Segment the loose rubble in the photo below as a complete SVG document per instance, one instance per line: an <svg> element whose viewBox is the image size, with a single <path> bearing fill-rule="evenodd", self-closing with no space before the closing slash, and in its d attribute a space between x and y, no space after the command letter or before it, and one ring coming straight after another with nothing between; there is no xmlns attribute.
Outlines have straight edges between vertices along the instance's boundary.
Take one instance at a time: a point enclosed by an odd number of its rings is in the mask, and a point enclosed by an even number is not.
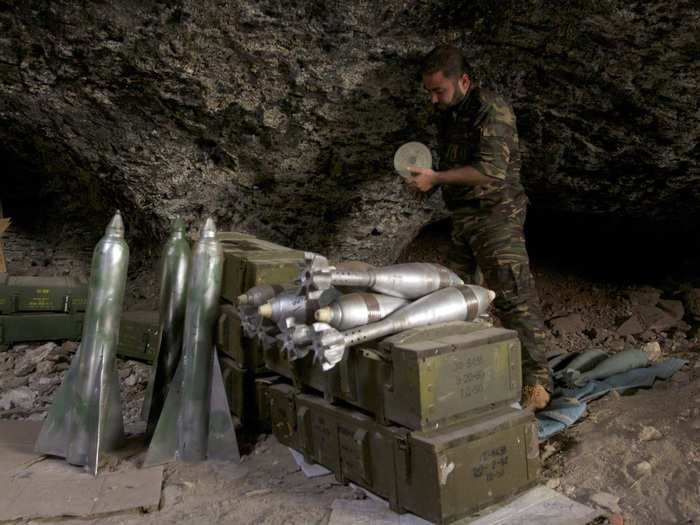
<svg viewBox="0 0 700 525"><path fill-rule="evenodd" d="M67 341L59 345L53 342L42 344L18 344L0 355L0 418L43 420L52 402L54 393L62 381L70 365L71 360L78 347L76 342ZM150 367L147 363L118 359L118 364L125 424L131 425L138 424Z"/></svg>

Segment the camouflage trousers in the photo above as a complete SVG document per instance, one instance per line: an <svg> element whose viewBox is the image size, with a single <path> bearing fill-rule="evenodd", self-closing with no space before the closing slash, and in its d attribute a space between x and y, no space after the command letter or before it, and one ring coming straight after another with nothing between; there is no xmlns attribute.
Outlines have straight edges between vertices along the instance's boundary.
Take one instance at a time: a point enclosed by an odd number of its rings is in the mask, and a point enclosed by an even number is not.
<svg viewBox="0 0 700 525"><path fill-rule="evenodd" d="M542 384L547 390L552 390L552 380L545 356L545 327L534 280L530 268L523 230L526 211L527 198L523 194L522 199L503 205L497 205L485 211L466 207L452 211L453 225L452 239L453 247L449 257L454 269L465 281L486 286L497 293L494 302L495 312L505 328L517 331L522 347L523 384L528 385Z"/></svg>

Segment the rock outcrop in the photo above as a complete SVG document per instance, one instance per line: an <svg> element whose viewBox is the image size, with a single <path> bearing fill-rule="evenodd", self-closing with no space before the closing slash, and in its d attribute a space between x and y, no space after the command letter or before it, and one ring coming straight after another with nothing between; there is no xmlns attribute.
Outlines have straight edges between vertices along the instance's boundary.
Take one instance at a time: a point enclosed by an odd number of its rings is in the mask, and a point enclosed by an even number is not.
<svg viewBox="0 0 700 525"><path fill-rule="evenodd" d="M535 209L551 214L595 215L634 221L645 218L660 231L697 224L700 214L698 74L699 7L691 1L514 2L363 1L303 2L130 2L87 3L68 0L3 2L0 11L0 155L6 168L0 184L0 195L15 226L41 229L70 226L97 236L116 207L124 212L132 241L146 243L162 238L171 219L179 214L195 229L211 213L221 228L243 230L290 246L378 263L391 262L425 223L444 214L438 195L422 204L410 199L392 168L393 151L406 140L431 140L431 119L416 70L421 56L440 40L463 46L482 82L496 86L514 102L524 153L523 179Z"/></svg>

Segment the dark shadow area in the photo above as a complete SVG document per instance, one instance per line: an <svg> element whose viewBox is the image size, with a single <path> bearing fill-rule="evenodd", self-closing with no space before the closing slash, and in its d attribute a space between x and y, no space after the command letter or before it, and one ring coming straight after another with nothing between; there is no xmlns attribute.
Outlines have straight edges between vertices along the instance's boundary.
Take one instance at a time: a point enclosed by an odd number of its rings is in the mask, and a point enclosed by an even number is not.
<svg viewBox="0 0 700 525"><path fill-rule="evenodd" d="M68 151L63 151L43 140L40 131L31 137L14 136L11 145L5 140L5 147L0 148L0 155L5 169L0 185L0 199L5 217L12 218L10 228L5 236L5 252L14 253L15 263L7 269L23 275L51 275L68 274L89 264L90 254L116 210L121 210L126 230L125 235L130 248L129 276L134 276L150 269L159 256L161 243L157 222L137 208L128 198L124 188L113 183L110 175L93 173L81 168ZM77 267L66 261L67 254L74 254ZM12 239L19 241L13 246Z"/></svg>
<svg viewBox="0 0 700 525"><path fill-rule="evenodd" d="M562 215L530 208L526 225L526 238L532 266L536 272L542 271L571 274L603 283L612 283L624 286L639 285L672 286L689 282L694 287L700 286L700 236L698 232L680 228L676 230L666 229L640 220L634 221L606 217ZM450 248L451 222L449 218L427 224L401 254L396 262L421 261L449 264L448 256Z"/></svg>
<svg viewBox="0 0 700 525"><path fill-rule="evenodd" d="M530 257L534 268L555 268L559 271L567 271L601 281L633 284L638 283L657 284L670 281L700 283L700 231L690 225L660 224L645 218L634 219L611 216L592 216L559 214L531 207L528 212L526 232Z"/></svg>

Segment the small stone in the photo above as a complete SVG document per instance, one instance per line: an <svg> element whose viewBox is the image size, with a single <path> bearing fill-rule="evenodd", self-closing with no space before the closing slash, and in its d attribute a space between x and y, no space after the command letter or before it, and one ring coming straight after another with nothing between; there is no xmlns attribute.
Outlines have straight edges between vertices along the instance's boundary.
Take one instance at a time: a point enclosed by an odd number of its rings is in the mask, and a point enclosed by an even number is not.
<svg viewBox="0 0 700 525"><path fill-rule="evenodd" d="M641 348L641 350L648 354L650 362L656 362L660 361L662 357L661 348L658 342L654 341L654 342L645 343Z"/></svg>
<svg viewBox="0 0 700 525"><path fill-rule="evenodd" d="M648 474L652 471L652 466L649 462L645 461L641 461L633 466L633 471L637 476L641 477Z"/></svg>
<svg viewBox="0 0 700 525"><path fill-rule="evenodd" d="M695 288L690 290L685 293L683 299L686 311L690 314L696 319L700 319L700 288Z"/></svg>
<svg viewBox="0 0 700 525"><path fill-rule="evenodd" d="M642 305L634 306L633 310L640 320L644 327L651 330L664 331L676 326L678 320L674 318L663 310L654 306Z"/></svg>
<svg viewBox="0 0 700 525"><path fill-rule="evenodd" d="M541 461L544 461L551 456L557 451L556 447L550 444L546 444L541 454Z"/></svg>
<svg viewBox="0 0 700 525"><path fill-rule="evenodd" d="M591 495L591 501L592 501L599 506L609 510L613 512L619 512L620 508L618 504L620 497L607 493L603 492L599 492Z"/></svg>
<svg viewBox="0 0 700 525"><path fill-rule="evenodd" d="M180 503L182 500L182 486L175 484L171 484L164 487L162 494L163 507L171 506Z"/></svg>
<svg viewBox="0 0 700 525"><path fill-rule="evenodd" d="M671 376L671 381L681 383L685 383L689 382L689 377L690 377L688 372L680 371L678 371Z"/></svg>
<svg viewBox="0 0 700 525"><path fill-rule="evenodd" d="M60 346L60 351L56 352L56 356L62 356L66 360L70 361L74 353L77 351L78 345L76 342L70 341L66 341Z"/></svg>
<svg viewBox="0 0 700 525"><path fill-rule="evenodd" d="M14 371L14 375L18 377L22 377L26 376L30 374L34 371L36 367L36 363L32 362L27 356L22 356L22 358L18 359L15 364Z"/></svg>
<svg viewBox="0 0 700 525"><path fill-rule="evenodd" d="M682 302L678 300L660 300L657 306L661 309L667 313L676 320L679 321L683 318L685 314L685 310Z"/></svg>
<svg viewBox="0 0 700 525"><path fill-rule="evenodd" d="M26 410L31 409L36 399L36 395L30 388L23 386L12 390L11 390L0 396L0 410L8 410L12 408L18 408Z"/></svg>
<svg viewBox="0 0 700 525"><path fill-rule="evenodd" d="M250 491L245 493L244 495L247 496L252 497L266 495L273 491L272 490L267 488L262 488L264 489L259 489Z"/></svg>
<svg viewBox="0 0 700 525"><path fill-rule="evenodd" d="M633 305L639 305L654 306L659 302L662 291L654 288L646 288L642 290L627 291L625 293Z"/></svg>
<svg viewBox="0 0 700 525"><path fill-rule="evenodd" d="M611 350L617 351L621 351L625 349L625 343L623 340L619 339L609 339L611 340L605 342L605 346Z"/></svg>
<svg viewBox="0 0 700 525"><path fill-rule="evenodd" d="M657 440L662 438L663 436L660 431L655 428L651 426L643 426L640 432L639 437L640 441L644 441Z"/></svg>
<svg viewBox="0 0 700 525"><path fill-rule="evenodd" d="M55 369L56 363L52 361L47 360L39 362L36 366L36 373L41 377L45 377L50 375Z"/></svg>
<svg viewBox="0 0 700 525"><path fill-rule="evenodd" d="M548 322L552 330L555 335L561 335L580 332L585 329L585 324L579 314L570 314L570 315L559 317L552 319Z"/></svg>
<svg viewBox="0 0 700 525"><path fill-rule="evenodd" d="M131 370L132 369L124 367L126 368L120 368L118 372L119 377L122 381L126 379L131 374Z"/></svg>
<svg viewBox="0 0 700 525"><path fill-rule="evenodd" d="M9 370L14 368L14 359L12 355L7 353L0 353L0 371L4 371Z"/></svg>
<svg viewBox="0 0 700 525"><path fill-rule="evenodd" d="M4 391L13 389L18 387L27 385L28 383L29 377L27 376L18 377L13 375L7 375L4 377L0 377L0 391Z"/></svg>
<svg viewBox="0 0 700 525"><path fill-rule="evenodd" d="M551 489L555 489L560 486L561 482L560 478L551 478L553 479L549 479L546 483L547 488Z"/></svg>
<svg viewBox="0 0 700 525"><path fill-rule="evenodd" d="M26 352L26 355L29 360L35 364L37 364L47 359L55 350L59 348L55 343L50 342L33 349Z"/></svg>
<svg viewBox="0 0 700 525"><path fill-rule="evenodd" d="M124 379L123 383L127 386L134 386L137 382L137 378L135 374L131 374L125 379Z"/></svg>
<svg viewBox="0 0 700 525"><path fill-rule="evenodd" d="M636 316L631 316L618 327L617 330L618 335L622 336L638 334L643 332L644 328L639 320Z"/></svg>

